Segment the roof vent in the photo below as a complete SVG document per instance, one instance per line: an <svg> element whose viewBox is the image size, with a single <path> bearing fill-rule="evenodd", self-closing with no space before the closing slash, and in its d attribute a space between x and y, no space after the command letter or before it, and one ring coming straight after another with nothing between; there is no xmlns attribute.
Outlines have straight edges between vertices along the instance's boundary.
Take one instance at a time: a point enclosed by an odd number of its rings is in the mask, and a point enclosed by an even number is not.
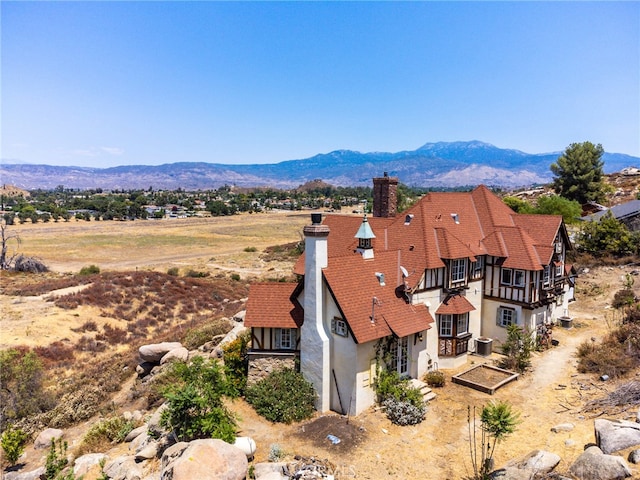
<svg viewBox="0 0 640 480"><path fill-rule="evenodd" d="M404 225L410 225L411 221L414 217L414 215L412 214L408 214L405 216L405 220Z"/></svg>
<svg viewBox="0 0 640 480"><path fill-rule="evenodd" d="M380 284L380 286L385 286L385 277L384 273L379 272L375 272L376 277L377 277Z"/></svg>
<svg viewBox="0 0 640 480"><path fill-rule="evenodd" d="M458 224L460 223L458 214L456 213L451 213L451 216L456 224Z"/></svg>

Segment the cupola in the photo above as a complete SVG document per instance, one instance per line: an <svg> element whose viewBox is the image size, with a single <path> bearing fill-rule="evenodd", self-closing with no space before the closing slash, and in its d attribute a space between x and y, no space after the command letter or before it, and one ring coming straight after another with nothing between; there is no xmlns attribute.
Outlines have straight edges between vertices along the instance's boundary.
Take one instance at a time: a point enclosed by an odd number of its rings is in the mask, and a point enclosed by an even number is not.
<svg viewBox="0 0 640 480"><path fill-rule="evenodd" d="M355 236L358 240L358 246L356 251L361 254L364 259L370 259L374 257L374 254L372 244L372 239L376 237L371 228L368 222L366 213L363 218L363 221L358 230Z"/></svg>

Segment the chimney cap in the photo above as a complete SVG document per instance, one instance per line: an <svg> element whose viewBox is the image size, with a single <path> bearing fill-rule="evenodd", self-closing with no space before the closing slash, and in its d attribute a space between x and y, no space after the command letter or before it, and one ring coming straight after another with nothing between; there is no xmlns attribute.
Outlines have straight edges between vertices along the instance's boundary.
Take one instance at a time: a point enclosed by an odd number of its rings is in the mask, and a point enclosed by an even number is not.
<svg viewBox="0 0 640 480"><path fill-rule="evenodd" d="M322 223L322 213L311 213L311 220L312 224L317 225Z"/></svg>

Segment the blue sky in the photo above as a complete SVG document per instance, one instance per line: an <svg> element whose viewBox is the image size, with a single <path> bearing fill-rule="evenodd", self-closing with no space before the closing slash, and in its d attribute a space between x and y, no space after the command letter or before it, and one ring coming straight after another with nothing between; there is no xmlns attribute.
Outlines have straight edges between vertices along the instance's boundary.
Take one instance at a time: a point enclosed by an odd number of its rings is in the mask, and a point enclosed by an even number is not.
<svg viewBox="0 0 640 480"><path fill-rule="evenodd" d="M607 151L640 156L640 2L69 2L15 2L1 1L1 151L2 162L105 167L132 164L158 164L185 161L220 163L273 163L343 149L392 152L415 149L428 142L478 140L531 153L561 151L573 142L600 142Z"/></svg>

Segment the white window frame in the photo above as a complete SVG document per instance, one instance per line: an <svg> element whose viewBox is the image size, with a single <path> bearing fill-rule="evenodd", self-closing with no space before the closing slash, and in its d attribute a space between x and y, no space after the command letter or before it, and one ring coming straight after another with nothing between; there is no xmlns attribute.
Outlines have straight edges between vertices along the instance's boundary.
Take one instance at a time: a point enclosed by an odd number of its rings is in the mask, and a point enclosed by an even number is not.
<svg viewBox="0 0 640 480"><path fill-rule="evenodd" d="M550 285L551 273L551 266L547 264L544 268L543 273L543 286L548 286Z"/></svg>
<svg viewBox="0 0 640 480"><path fill-rule="evenodd" d="M459 314L455 315L456 319L456 336L458 337L466 335L469 331L469 317L468 313Z"/></svg>
<svg viewBox="0 0 640 480"><path fill-rule="evenodd" d="M517 312L515 309L506 307L499 307L498 312L498 325L505 328L511 325L517 325Z"/></svg>
<svg viewBox="0 0 640 480"><path fill-rule="evenodd" d="M563 273L564 268L563 264L559 264L561 265L556 266L555 271L555 276L557 277L561 277Z"/></svg>
<svg viewBox="0 0 640 480"><path fill-rule="evenodd" d="M526 275L524 270L513 270L513 276L512 278L513 282L513 286L522 287L526 286L525 285L525 277Z"/></svg>
<svg viewBox="0 0 640 480"><path fill-rule="evenodd" d="M453 259L451 262L451 283L461 283L465 281L466 269L466 259Z"/></svg>
<svg viewBox="0 0 640 480"><path fill-rule="evenodd" d="M453 314L440 314L439 317L440 322L439 323L439 337L452 337L453 333Z"/></svg>
<svg viewBox="0 0 640 480"><path fill-rule="evenodd" d="M290 350L294 349L294 333L292 328L277 328L276 331L276 349Z"/></svg>
<svg viewBox="0 0 640 480"><path fill-rule="evenodd" d="M334 334L344 337L348 337L348 330L346 321L340 318L336 317L333 320L333 329L332 329Z"/></svg>

